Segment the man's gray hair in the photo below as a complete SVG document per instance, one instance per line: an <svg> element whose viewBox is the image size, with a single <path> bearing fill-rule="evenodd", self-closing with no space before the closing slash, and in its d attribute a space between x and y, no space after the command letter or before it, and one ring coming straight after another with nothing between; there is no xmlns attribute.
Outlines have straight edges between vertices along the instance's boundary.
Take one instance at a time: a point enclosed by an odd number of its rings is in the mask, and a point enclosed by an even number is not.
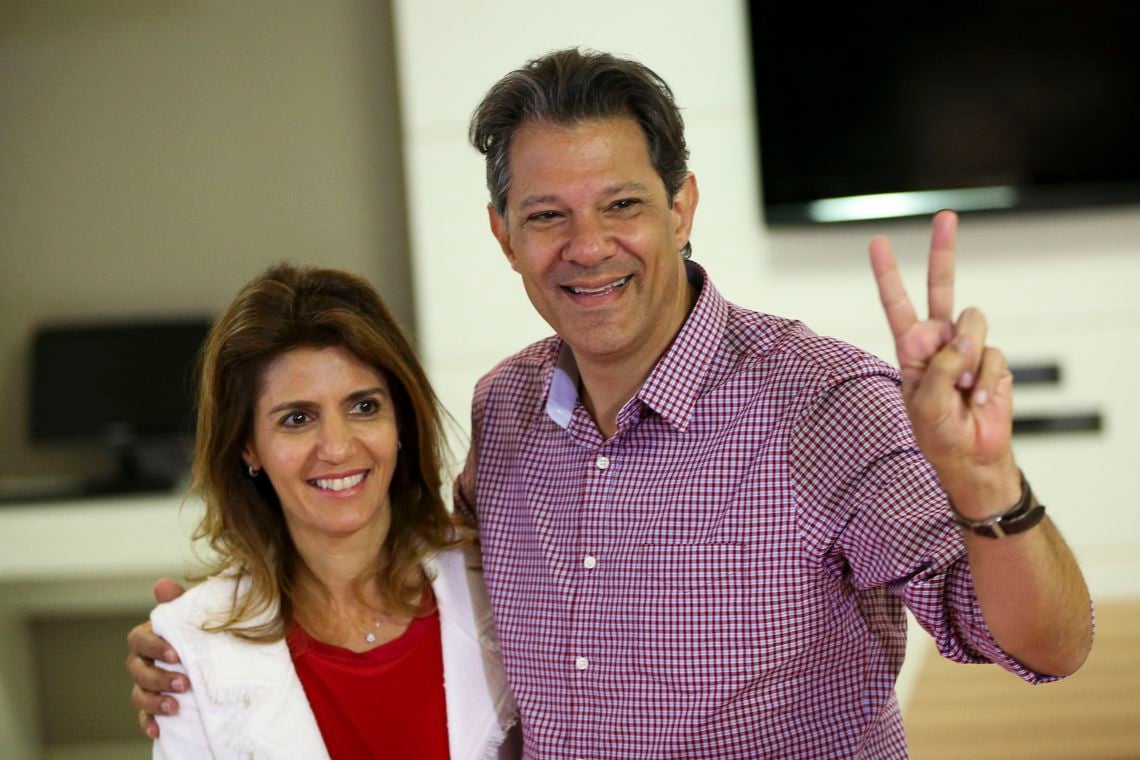
<svg viewBox="0 0 1140 760"><path fill-rule="evenodd" d="M569 48L548 53L507 74L491 88L473 114L469 125L469 138L472 145L485 156L487 185L493 207L501 214L506 214L508 193L511 181L509 154L514 135L524 123L534 121L562 125L572 125L583 120L630 117L639 124L646 138L651 162L663 181L670 203L683 184L688 170L683 121L668 84L644 64L605 53ZM690 247L687 243L684 250L687 257Z"/></svg>

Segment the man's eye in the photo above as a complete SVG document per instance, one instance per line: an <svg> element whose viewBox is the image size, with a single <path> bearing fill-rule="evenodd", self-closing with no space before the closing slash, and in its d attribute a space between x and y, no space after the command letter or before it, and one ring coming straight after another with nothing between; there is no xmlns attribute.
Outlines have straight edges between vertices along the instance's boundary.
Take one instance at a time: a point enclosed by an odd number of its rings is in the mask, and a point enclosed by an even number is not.
<svg viewBox="0 0 1140 760"><path fill-rule="evenodd" d="M614 202L610 207L616 210L626 210L636 207L640 202L638 199L626 198Z"/></svg>
<svg viewBox="0 0 1140 760"><path fill-rule="evenodd" d="M528 222L543 223L552 221L560 216L558 212L554 211L545 211L532 214L527 217Z"/></svg>

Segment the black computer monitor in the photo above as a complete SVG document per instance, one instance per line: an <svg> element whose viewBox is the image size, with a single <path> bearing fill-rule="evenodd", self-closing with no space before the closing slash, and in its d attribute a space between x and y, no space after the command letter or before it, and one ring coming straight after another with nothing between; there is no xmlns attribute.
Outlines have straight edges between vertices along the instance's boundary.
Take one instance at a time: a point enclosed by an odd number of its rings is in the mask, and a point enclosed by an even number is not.
<svg viewBox="0 0 1140 760"><path fill-rule="evenodd" d="M96 447L115 452L117 469L107 480L92 484L90 491L107 492L169 490L185 471L192 440L196 360L210 325L208 318L168 320L137 320L98 324L57 324L40 327L35 333L32 347L29 434L34 446Z"/></svg>

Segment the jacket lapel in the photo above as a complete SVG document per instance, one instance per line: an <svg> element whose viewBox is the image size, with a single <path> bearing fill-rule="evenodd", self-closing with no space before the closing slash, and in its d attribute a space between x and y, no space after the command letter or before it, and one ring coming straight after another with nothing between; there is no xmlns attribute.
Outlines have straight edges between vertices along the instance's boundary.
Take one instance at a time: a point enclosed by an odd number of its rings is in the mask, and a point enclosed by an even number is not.
<svg viewBox="0 0 1140 760"><path fill-rule="evenodd" d="M489 602L482 582L478 549L470 543L462 548L442 552L426 562L439 609L450 751L452 760L472 758L497 757L507 729L516 721L516 710L500 659Z"/></svg>

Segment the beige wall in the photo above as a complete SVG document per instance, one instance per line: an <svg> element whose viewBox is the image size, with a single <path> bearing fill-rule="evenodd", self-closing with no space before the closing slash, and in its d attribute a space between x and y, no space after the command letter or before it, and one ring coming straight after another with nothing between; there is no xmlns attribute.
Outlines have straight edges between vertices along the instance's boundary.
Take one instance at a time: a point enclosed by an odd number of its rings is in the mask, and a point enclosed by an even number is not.
<svg viewBox="0 0 1140 760"><path fill-rule="evenodd" d="M388 2L269 0L144 2L140 0L0 0L0 402L10 421L0 428L0 478L51 473L81 465L72 459L29 452L22 444L25 342L30 324L46 318L214 311L263 265L282 258L347 267L371 277L406 320L412 307L404 240L413 245L418 333L428 367L451 411L464 421L473 381L501 357L546 332L486 230L481 160L465 143L466 118L488 85L527 58L558 46L581 44L639 56L671 81L685 112L702 198L694 238L696 254L725 294L744 305L803 318L816 328L886 354L890 348L864 259L865 242L874 232L889 231L912 256L905 269L918 288L925 224L909 222L773 235L760 222L742 4L734 0L711 0L699 8L680 0L635 0L617 4L592 0L535 9L534 3L396 0L398 68L393 60ZM1022 409L1101 408L1109 425L1102 436L1020 442L1018 451L1103 594L1137 594L1140 523L1132 513L1132 472L1140 410L1129 381L1139 374L1140 311L1130 296L1140 276L1140 210L1132 209L964 221L961 266L962 301L980 303L993 315L997 337L1015 358L1059 358L1068 373L1062 387L1018 395ZM33 676L14 653L29 629L0 614L0 676L22 683ZM5 693L0 683L0 735L22 733L31 706L20 707L25 688ZM139 543L137 518L104 527ZM118 688L97 698L115 713L128 708ZM132 577L142 619L146 581ZM396 116L396 73L404 96L403 121ZM412 226L404 230L404 193Z"/></svg>
<svg viewBox="0 0 1140 760"><path fill-rule="evenodd" d="M57 0L0 0L0 404L9 419L0 429L0 479L71 472L99 465L88 458L31 450L24 443L27 341L33 324L47 319L216 313L244 282L270 263L282 259L348 268L371 277L406 324L412 319L399 125L389 4L352 0L319 3L272 0L172 2ZM83 404L81 381L73 397L59 403Z"/></svg>
<svg viewBox="0 0 1140 760"><path fill-rule="evenodd" d="M32 450L24 444L27 340L32 326L42 320L216 313L252 275L279 259L349 268L371 278L406 325L413 320L390 5L362 0L200 0L193 2L0 0L0 406L8 417L0 429L0 480L82 473L102 464L90 457ZM9 539L37 558L55 554L87 557L81 567L37 566L0 573L0 754L6 758L150 757L149 743L135 728L122 666L126 626L145 618L152 578L181 572L190 528L172 523L178 504L124 504L139 514L114 516L117 505L23 508L1 506ZM78 535L17 524L39 520L96 523ZM58 621L74 598L86 600L77 620ZM76 379L75 393L60 404L84 404L82 377ZM157 562L133 567L157 545ZM71 657L88 666L49 669ZM97 593L110 585L121 591L113 600ZM151 519L166 527L149 536ZM71 730L82 724L101 730Z"/></svg>

